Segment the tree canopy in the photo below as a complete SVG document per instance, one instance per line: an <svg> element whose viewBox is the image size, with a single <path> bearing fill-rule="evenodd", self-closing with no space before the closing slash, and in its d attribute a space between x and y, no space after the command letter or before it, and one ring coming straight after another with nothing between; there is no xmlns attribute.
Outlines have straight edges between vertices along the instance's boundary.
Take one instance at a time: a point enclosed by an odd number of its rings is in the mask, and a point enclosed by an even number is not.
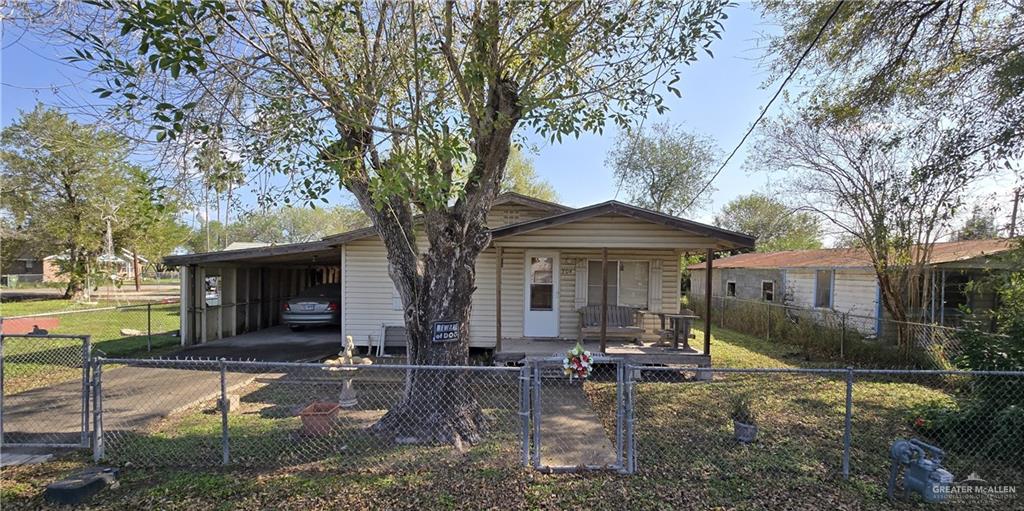
<svg viewBox="0 0 1024 511"><path fill-rule="evenodd" d="M757 237L756 248L757 252L772 252L786 250L817 249L822 247L822 227L819 219L811 213L793 208L778 200L760 192L738 197L726 204L714 218L714 225Z"/></svg>
<svg viewBox="0 0 1024 511"><path fill-rule="evenodd" d="M558 202L558 195L552 185L538 176L532 160L518 147L513 147L509 155L501 185L501 192L515 192L535 198L552 202Z"/></svg>
<svg viewBox="0 0 1024 511"><path fill-rule="evenodd" d="M719 152L713 140L708 137L688 132L680 126L659 122L647 128L621 131L607 157L607 163L614 171L615 179L626 192L630 202L639 206L674 215L686 213L694 206L703 204L714 190L709 185L714 164Z"/></svg>
<svg viewBox="0 0 1024 511"><path fill-rule="evenodd" d="M34 110L22 113L21 117L0 134L0 180L3 184L2 203L18 234L18 241L36 255L60 255L60 270L68 279L68 296L83 293L88 275L102 274L103 268L97 262L97 257L107 251L106 240L108 228L115 248L138 249L147 256L156 259L166 254L178 241L184 241L184 228L177 223L173 206L168 205L143 169L128 162L128 143L113 132L73 121L64 113L38 105Z"/></svg>

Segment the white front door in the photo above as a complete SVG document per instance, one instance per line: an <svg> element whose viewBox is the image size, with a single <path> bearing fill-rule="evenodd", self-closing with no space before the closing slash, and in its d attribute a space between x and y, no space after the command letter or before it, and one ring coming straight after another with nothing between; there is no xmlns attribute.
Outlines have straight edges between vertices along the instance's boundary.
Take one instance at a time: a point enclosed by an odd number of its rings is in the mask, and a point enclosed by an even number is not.
<svg viewBox="0 0 1024 511"><path fill-rule="evenodd" d="M525 288L524 337L558 337L558 282L559 268L557 251L529 251L526 255L525 267L526 271Z"/></svg>

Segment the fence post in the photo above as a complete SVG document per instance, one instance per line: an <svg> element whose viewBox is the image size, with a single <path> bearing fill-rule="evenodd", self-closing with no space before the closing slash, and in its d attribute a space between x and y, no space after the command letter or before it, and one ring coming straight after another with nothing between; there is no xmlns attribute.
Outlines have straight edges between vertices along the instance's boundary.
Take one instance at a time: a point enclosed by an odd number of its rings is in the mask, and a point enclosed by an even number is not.
<svg viewBox="0 0 1024 511"><path fill-rule="evenodd" d="M93 439L93 462L98 463L105 455L105 446L103 438L103 408L102 385L102 360L97 358L94 362L93 375L93 427L92 431Z"/></svg>
<svg viewBox="0 0 1024 511"><path fill-rule="evenodd" d="M522 465L527 468L530 463L530 394L531 390L530 385L530 369L528 365L524 364L521 369L519 377L520 383L519 394L520 392L520 408L519 412L521 423L521 451Z"/></svg>
<svg viewBox="0 0 1024 511"><path fill-rule="evenodd" d="M847 367L846 376L846 391L844 431L843 443L842 472L843 478L849 480L850 464L850 455L852 436L852 404L853 382L854 373L852 367Z"/></svg>
<svg viewBox="0 0 1024 511"><path fill-rule="evenodd" d="M615 424L616 460L616 464L620 470L625 470L624 459L624 430L625 408L623 384L624 384L624 365L621 360L616 362L616 420Z"/></svg>
<svg viewBox="0 0 1024 511"><path fill-rule="evenodd" d="M89 397L91 354L91 336L86 335L81 338L82 342L82 386L81 405L82 409L81 424L82 422L81 430L80 445L84 448L89 447Z"/></svg>
<svg viewBox="0 0 1024 511"><path fill-rule="evenodd" d="M635 376L633 366L627 365L625 371L624 377L626 388L626 394L624 397L626 412L626 474L634 474L637 470L637 462L636 445L634 442L634 422L636 419L636 409L634 389L634 378Z"/></svg>
<svg viewBox="0 0 1024 511"><path fill-rule="evenodd" d="M147 351L151 351L152 347L152 337L151 316L151 312L152 304L148 303L146 304L147 310Z"/></svg>
<svg viewBox="0 0 1024 511"><path fill-rule="evenodd" d="M771 338L771 303L767 301L765 302L766 310L766 323L765 340L770 342Z"/></svg>
<svg viewBox="0 0 1024 511"><path fill-rule="evenodd" d="M229 401L226 388L226 362L224 358L220 358L220 399L222 443L222 465L228 465L230 460L228 426Z"/></svg>
<svg viewBox="0 0 1024 511"><path fill-rule="evenodd" d="M533 425L534 429L533 440L533 465L535 469L540 468L542 439L541 434L541 373L540 362L534 362L533 369L534 380L533 383Z"/></svg>

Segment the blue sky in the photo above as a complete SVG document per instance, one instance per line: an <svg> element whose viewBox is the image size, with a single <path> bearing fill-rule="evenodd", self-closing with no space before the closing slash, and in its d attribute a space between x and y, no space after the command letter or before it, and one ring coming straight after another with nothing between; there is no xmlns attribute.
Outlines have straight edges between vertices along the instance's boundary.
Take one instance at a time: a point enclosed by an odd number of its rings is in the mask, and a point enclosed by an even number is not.
<svg viewBox="0 0 1024 511"><path fill-rule="evenodd" d="M681 84L682 98L669 97L666 101L671 110L665 115L649 118L645 124L667 119L712 137L725 153L735 145L773 92L760 88L766 76L758 62L761 56L759 35L774 28L762 21L753 4L741 4L730 11L723 38L712 46L715 58L703 57L685 70ZM17 118L19 110L31 109L37 101L56 106L94 104L99 101L89 91L95 87L84 73L61 62L60 58L71 53L68 49L50 46L30 35L16 30L5 30L0 65L0 110L4 127ZM569 139L560 144L548 144L538 137L529 138L540 152L532 155L539 174L554 185L562 201L569 205L580 206L624 196L618 194L611 170L605 166L605 156L613 142L616 130L612 129L601 135L585 135L578 140ZM756 173L748 175L742 167L748 147L744 147L724 170L716 182L711 205L704 210L693 212L690 216L698 220L710 221L712 214L733 197L763 188L768 176ZM85 110L82 120L90 120ZM339 193L337 198L346 199Z"/></svg>

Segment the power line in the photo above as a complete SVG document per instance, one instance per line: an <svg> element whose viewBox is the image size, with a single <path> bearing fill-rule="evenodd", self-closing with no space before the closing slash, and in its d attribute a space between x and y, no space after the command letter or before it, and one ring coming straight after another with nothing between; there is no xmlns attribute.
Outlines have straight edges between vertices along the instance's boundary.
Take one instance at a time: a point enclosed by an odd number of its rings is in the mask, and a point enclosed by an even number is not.
<svg viewBox="0 0 1024 511"><path fill-rule="evenodd" d="M693 197L684 209L688 209L712 183L718 176L748 138L759 123L765 116L768 110L776 99L780 96L783 90L799 68L803 61L815 46L827 28L838 12L845 0L839 0L832 11L819 30L814 38L799 58L792 69L785 78L767 104L762 110L756 119L727 157L713 175Z"/></svg>

